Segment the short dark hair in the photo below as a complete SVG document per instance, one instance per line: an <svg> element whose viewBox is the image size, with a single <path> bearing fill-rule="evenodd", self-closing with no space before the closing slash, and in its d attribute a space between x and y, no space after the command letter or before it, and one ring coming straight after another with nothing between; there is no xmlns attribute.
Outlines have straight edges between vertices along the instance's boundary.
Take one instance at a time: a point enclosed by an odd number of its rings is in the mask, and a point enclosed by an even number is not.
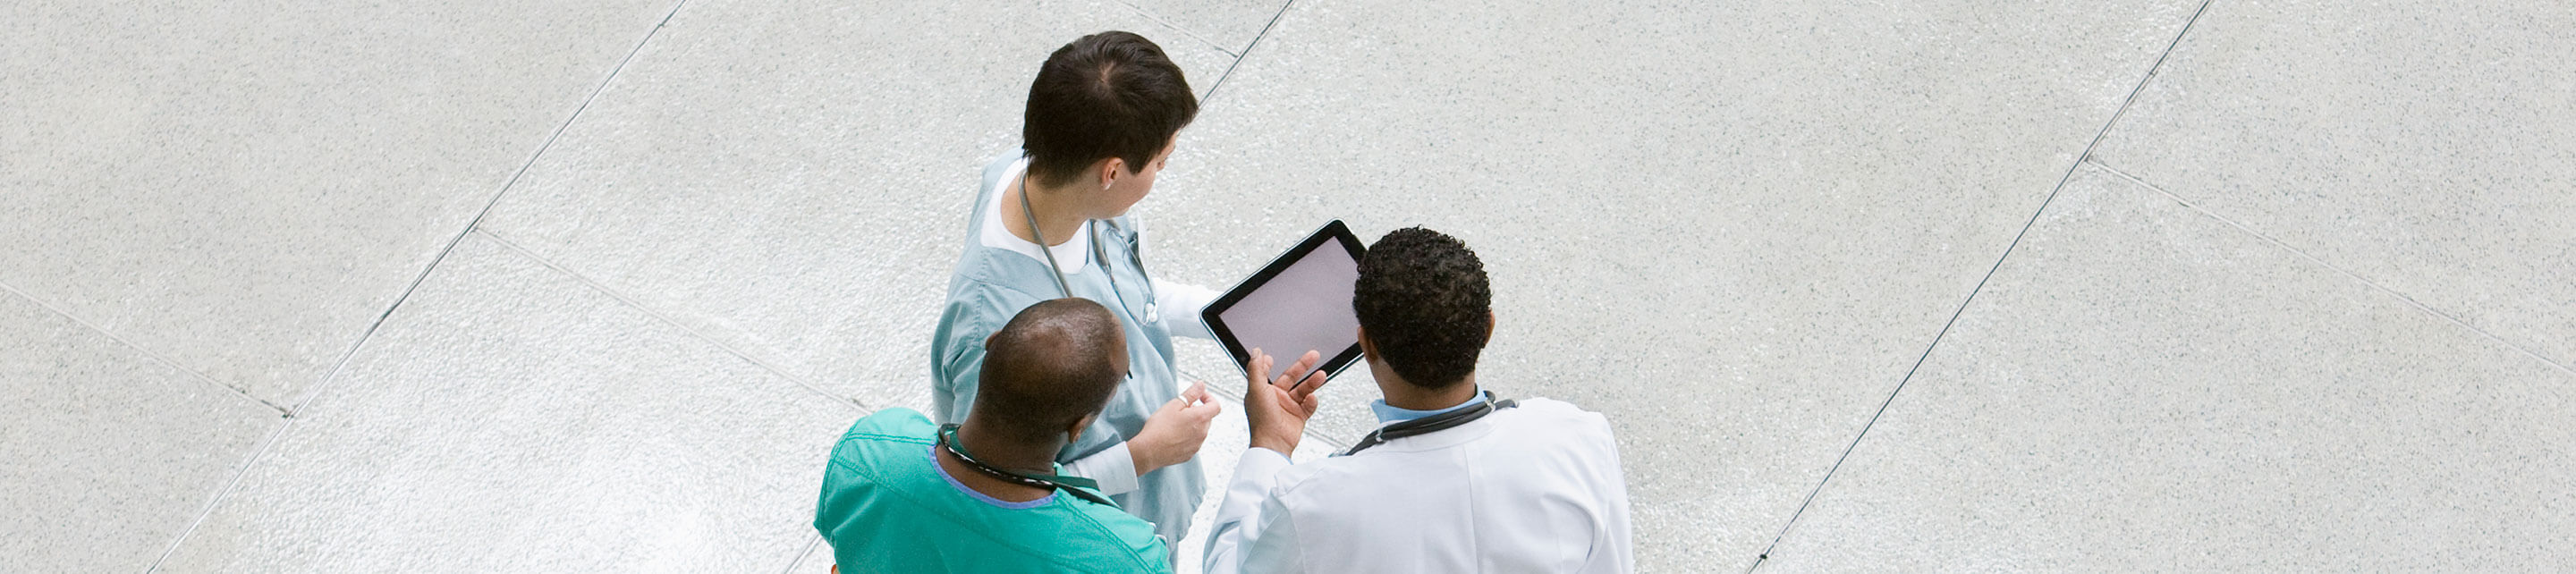
<svg viewBox="0 0 2576 574"><path fill-rule="evenodd" d="M1182 72L1156 44L1139 35L1118 30L1081 37L1050 54L1031 85L1024 116L1023 146L1030 157L1030 176L1050 185L1064 185L1097 160L1112 157L1122 158L1132 173L1141 173L1177 132L1193 120L1199 105Z"/></svg>
<svg viewBox="0 0 2576 574"><path fill-rule="evenodd" d="M977 392L969 414L979 427L993 429L1015 440L1036 443L1057 435L1081 419L1100 411L1126 376L1120 364L1125 361L1124 336L1118 320L1100 304L1080 297L1048 300L1022 310L987 340Z"/></svg>
<svg viewBox="0 0 2576 574"><path fill-rule="evenodd" d="M1381 359L1408 383L1421 387L1436 389L1455 384L1474 372L1478 358L1490 335L1491 310L1488 278L1479 258L1458 239L1432 230L1416 227L1389 232L1367 249L1359 263L1353 303L1359 322Z"/></svg>

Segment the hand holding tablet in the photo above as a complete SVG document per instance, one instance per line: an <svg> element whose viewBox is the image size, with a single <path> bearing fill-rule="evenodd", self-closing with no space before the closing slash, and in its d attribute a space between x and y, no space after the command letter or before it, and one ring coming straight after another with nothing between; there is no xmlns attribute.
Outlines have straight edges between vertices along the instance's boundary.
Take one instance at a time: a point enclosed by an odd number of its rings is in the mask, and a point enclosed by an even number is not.
<svg viewBox="0 0 2576 574"><path fill-rule="evenodd" d="M1325 225L1206 307L1201 317L1238 366L1249 376L1254 365L1252 349L1264 349L1282 356L1300 356L1310 349L1318 352L1321 363L1314 368L1328 378L1355 362L1362 353L1357 338L1358 322L1351 301L1358 275L1357 263L1365 248L1343 222L1336 220ZM1274 380L1291 365L1268 361L1258 379Z"/></svg>

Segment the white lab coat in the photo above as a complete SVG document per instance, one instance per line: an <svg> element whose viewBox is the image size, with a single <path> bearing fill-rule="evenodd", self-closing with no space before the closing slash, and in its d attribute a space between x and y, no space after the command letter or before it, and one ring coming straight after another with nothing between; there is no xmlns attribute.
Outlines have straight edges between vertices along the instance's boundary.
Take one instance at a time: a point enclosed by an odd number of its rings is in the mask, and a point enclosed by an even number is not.
<svg viewBox="0 0 2576 574"><path fill-rule="evenodd" d="M1458 427L1390 441L1352 455L1292 465L1286 455L1258 447L1245 452L1214 519L1204 560L1208 574L1243 572L1414 573L1490 572L1630 572L1633 568L1629 505L1617 447L1605 418L1557 400L1532 399Z"/></svg>

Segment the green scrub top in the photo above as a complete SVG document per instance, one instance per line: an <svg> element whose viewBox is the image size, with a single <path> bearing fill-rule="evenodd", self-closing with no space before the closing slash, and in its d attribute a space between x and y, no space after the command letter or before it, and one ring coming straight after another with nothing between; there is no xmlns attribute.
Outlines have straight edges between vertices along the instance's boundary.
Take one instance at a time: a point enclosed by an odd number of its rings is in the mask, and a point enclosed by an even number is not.
<svg viewBox="0 0 2576 574"><path fill-rule="evenodd" d="M1022 503L1004 502L967 488L939 467L934 456L936 425L918 411L892 407L860 419L841 438L826 469L814 523L844 573L1007 572L1171 572L1168 548L1148 524L1117 509L1061 493Z"/></svg>
<svg viewBox="0 0 2576 574"><path fill-rule="evenodd" d="M934 417L941 423L962 422L972 405L979 379L985 340L1026 307L1062 296L1054 271L1045 261L1008 249L988 247L981 242L988 206L1014 181L1003 181L1025 154L1014 151L988 165L968 219L963 251L952 275L948 299L932 341ZM1068 463L1105 450L1139 433L1150 415L1179 393L1170 331L1158 320L1147 320L1151 287L1134 250L1139 240L1134 223L1124 216L1089 225L1100 248L1089 269L1063 275L1074 295L1100 303L1119 318L1126 336L1130 372L1094 423L1058 456L1057 462ZM1201 467L1195 459L1138 476L1138 490L1111 496L1125 510L1154 524L1157 532L1172 541L1182 540L1206 489ZM1059 261L1071 271L1078 261Z"/></svg>

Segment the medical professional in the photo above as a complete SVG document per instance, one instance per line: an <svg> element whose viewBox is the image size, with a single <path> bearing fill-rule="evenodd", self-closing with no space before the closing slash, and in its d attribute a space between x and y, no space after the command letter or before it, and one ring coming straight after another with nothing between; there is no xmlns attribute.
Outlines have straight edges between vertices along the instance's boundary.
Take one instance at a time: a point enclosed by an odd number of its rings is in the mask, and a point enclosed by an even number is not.
<svg viewBox="0 0 2576 574"><path fill-rule="evenodd" d="M1067 477L1053 461L1057 450L1090 425L1124 379L1128 359L1119 321L1098 303L1069 297L1028 306L988 339L981 389L962 423L939 426L910 408L890 408L860 419L839 441L826 468L814 525L831 547L837 564L859 572L1170 572L1169 550L1147 522L1118 510L1081 478Z"/></svg>
<svg viewBox="0 0 2576 574"><path fill-rule="evenodd" d="M1322 379L1296 365L1271 382L1252 374L1244 401L1252 437L1211 525L1204 570L1212 574L1238 572L1416 573L1421 572L1628 572L1633 568L1629 506L1616 443L1604 416L1549 399L1511 400L1479 388L1475 366L1494 325L1487 279L1480 260L1454 237L1413 227L1389 233L1369 248L1361 260L1353 304L1359 318L1361 349L1384 397L1370 406L1383 425L1334 457L1292 465L1289 457L1318 401L1299 393ZM1256 351L1248 373L1267 373L1272 359Z"/></svg>
<svg viewBox="0 0 2576 574"><path fill-rule="evenodd" d="M1031 85L1024 115L1023 148L989 164L969 215L964 244L932 344L934 417L943 423L961 420L979 391L985 339L1021 309L1045 299L1076 297L1099 302L1118 318L1128 345L1128 374L1096 422L1058 454L1070 474L1093 479L1123 510L1151 522L1167 540L1180 541L1205 491L1205 478L1193 459L1219 409L1201 386L1181 389L1174 369L1173 333L1208 337L1198 316L1215 292L1150 278L1143 265L1143 235L1127 211L1149 192L1172 151L1178 131L1193 119L1198 105L1181 72L1153 42L1129 32L1106 32L1077 39L1049 55Z"/></svg>

